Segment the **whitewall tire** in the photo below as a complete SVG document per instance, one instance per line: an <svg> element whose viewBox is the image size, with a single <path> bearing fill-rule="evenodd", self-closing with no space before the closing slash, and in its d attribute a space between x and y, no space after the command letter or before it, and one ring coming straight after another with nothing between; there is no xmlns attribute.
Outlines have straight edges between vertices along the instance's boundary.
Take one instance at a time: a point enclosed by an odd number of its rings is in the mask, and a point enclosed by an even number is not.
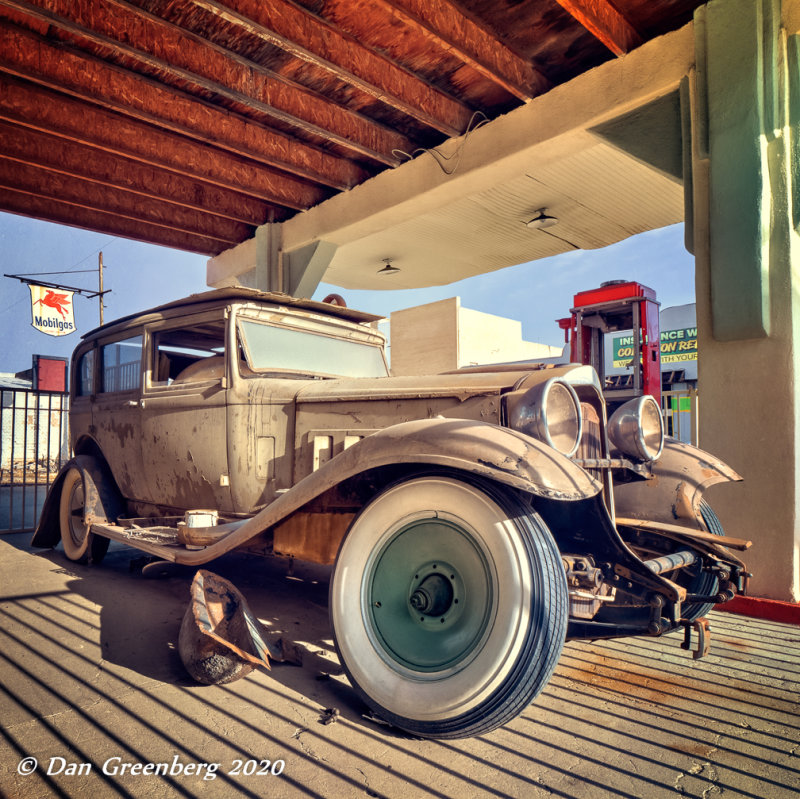
<svg viewBox="0 0 800 799"><path fill-rule="evenodd" d="M448 476L424 476L394 485L371 501L355 519L341 547L331 583L330 608L334 632L342 663L355 688L380 717L416 734L431 737L462 737L492 730L518 715L544 687L556 664L566 636L567 588L559 551L547 527L531 508L510 490L494 484L464 481Z"/></svg>

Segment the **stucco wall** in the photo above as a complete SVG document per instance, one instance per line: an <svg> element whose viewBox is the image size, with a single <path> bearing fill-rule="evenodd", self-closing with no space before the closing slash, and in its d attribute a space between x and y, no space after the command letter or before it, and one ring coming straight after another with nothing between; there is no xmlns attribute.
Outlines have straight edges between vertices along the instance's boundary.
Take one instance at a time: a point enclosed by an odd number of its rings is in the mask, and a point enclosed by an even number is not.
<svg viewBox="0 0 800 799"><path fill-rule="evenodd" d="M554 357L561 354L561 348L522 340L522 322L462 307L458 296L392 313L390 327L392 373L396 375L421 374L433 374L455 369L465 366Z"/></svg>

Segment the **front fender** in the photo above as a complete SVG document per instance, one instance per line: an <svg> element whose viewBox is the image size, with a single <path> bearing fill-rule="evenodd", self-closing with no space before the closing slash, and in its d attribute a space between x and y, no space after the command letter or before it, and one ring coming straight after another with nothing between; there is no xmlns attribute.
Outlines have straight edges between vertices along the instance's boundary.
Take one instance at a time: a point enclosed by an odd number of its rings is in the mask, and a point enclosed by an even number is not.
<svg viewBox="0 0 800 799"><path fill-rule="evenodd" d="M381 430L361 440L340 454L335 460L337 465L329 474L323 467L305 480L318 479L326 483L324 491L335 483L369 469L401 463L425 464L466 471L542 497L571 501L589 498L601 491L602 485L575 463L545 444L512 429L470 420L438 418L401 423Z"/></svg>
<svg viewBox="0 0 800 799"><path fill-rule="evenodd" d="M367 436L322 465L249 520L214 527L191 529L193 542L204 543L218 539L201 551L176 553L175 560L181 563L199 565L242 545L264 530L277 524L306 504L341 482L365 472L385 466L403 464L439 467L466 472L551 500L577 501L597 496L602 489L602 485L575 463L546 445L514 430L471 420L437 418L400 423Z"/></svg>
<svg viewBox="0 0 800 799"><path fill-rule="evenodd" d="M661 457L652 467L652 479L614 485L615 513L620 517L646 521L653 521L673 525L679 520L681 525L700 531L707 530L700 515L700 504L704 491L711 485L722 482L734 482L742 479L734 470L718 459L704 451L667 437Z"/></svg>

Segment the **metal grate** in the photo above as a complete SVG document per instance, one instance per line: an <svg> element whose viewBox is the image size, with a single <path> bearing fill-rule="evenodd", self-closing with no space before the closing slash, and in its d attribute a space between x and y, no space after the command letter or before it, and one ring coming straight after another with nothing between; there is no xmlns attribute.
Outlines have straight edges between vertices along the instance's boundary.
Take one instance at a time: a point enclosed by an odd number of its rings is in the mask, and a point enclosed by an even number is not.
<svg viewBox="0 0 800 799"><path fill-rule="evenodd" d="M33 531L49 487L63 464L69 459L68 414L69 401L66 393L0 388L0 533Z"/></svg>

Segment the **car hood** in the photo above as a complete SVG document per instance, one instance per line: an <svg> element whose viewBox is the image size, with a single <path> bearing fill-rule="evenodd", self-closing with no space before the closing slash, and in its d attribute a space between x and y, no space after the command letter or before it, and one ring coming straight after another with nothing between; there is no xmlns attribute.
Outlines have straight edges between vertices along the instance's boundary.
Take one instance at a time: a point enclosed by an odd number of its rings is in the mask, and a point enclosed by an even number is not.
<svg viewBox="0 0 800 799"><path fill-rule="evenodd" d="M334 399L376 399L449 396L466 397L504 393L517 387L528 386L556 377L572 384L593 384L599 389L599 383L593 370L589 367L573 364L555 367L543 367L539 365L514 365L507 366L473 367L443 374L404 376L380 378L345 378L315 381L300 388L296 395L297 402L327 401Z"/></svg>

